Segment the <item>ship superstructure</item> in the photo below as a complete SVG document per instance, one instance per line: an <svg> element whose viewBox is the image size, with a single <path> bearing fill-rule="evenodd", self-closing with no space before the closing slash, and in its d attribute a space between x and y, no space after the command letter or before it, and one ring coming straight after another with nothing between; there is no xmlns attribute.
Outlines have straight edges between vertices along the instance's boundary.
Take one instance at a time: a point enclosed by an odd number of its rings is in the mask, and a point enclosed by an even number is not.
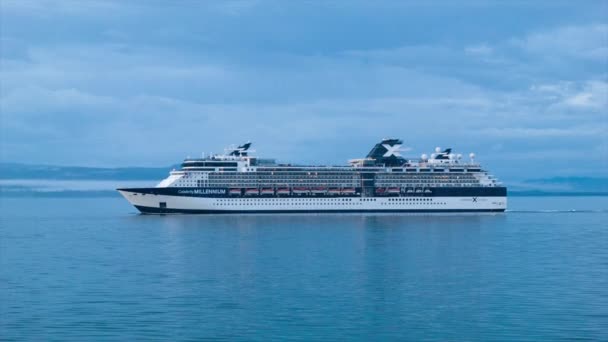
<svg viewBox="0 0 608 342"><path fill-rule="evenodd" d="M437 149L429 156L424 154L418 158L406 158L401 155L402 140L397 139L384 139L375 145L365 158L350 160L347 166L307 166L277 163L274 159L264 159L253 156L250 143L227 149L224 154L184 160L179 170L173 170L168 177L152 188L126 188L117 190L142 213L268 213L293 212L501 212L506 209L507 195L506 187L475 162L475 154L470 154L465 162L462 155L452 153L451 149Z"/></svg>

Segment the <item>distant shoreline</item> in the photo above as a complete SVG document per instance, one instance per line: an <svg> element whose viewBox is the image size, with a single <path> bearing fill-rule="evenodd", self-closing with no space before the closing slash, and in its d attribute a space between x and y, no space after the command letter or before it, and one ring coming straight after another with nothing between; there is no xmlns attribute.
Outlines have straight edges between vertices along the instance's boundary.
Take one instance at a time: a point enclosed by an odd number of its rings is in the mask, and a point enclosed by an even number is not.
<svg viewBox="0 0 608 342"><path fill-rule="evenodd" d="M0 196L9 198L22 197L116 197L120 196L114 189L120 187L144 187L153 186L166 177L170 169L180 167L176 165L163 167L130 167L114 168L44 165L34 165L14 163L0 163ZM570 176L568 177L556 177L503 182L507 187L508 197L541 197L608 196L608 177L596 177Z"/></svg>
<svg viewBox="0 0 608 342"><path fill-rule="evenodd" d="M111 190L89 191L65 190L67 191L7 191L0 189L0 198L84 198L89 197L93 198L106 197L120 197L120 195L117 191ZM608 192L554 192L532 191L508 191L508 197L599 197L608 196Z"/></svg>
<svg viewBox="0 0 608 342"><path fill-rule="evenodd" d="M592 196L608 196L608 192L555 192L533 191L512 191L508 193L508 197L571 197Z"/></svg>

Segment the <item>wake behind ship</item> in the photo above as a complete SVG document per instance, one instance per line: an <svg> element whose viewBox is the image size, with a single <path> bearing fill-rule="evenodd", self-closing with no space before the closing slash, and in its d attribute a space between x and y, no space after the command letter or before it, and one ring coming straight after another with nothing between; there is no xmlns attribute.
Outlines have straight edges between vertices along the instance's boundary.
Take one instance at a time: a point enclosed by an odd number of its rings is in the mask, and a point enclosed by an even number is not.
<svg viewBox="0 0 608 342"><path fill-rule="evenodd" d="M507 189L474 160L474 154L469 154L469 160L465 162L460 154L453 154L451 149L437 149L430 157L424 154L418 160L402 158L400 149L403 141L397 139L384 139L373 147L365 158L350 160L347 166L299 166L288 164L279 164L271 159L262 159L250 155L251 142L229 150L222 155L214 155L204 158L184 160L180 169L171 171L168 177L152 188L123 188L117 190L142 213L151 214L183 213L259 213L360 212L504 212L507 204Z"/></svg>

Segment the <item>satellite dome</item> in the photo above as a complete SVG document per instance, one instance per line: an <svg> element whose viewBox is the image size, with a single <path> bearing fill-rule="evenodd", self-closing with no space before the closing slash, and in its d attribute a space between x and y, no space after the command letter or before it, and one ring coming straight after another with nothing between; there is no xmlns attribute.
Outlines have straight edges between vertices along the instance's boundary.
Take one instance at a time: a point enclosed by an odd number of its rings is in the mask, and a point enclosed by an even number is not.
<svg viewBox="0 0 608 342"><path fill-rule="evenodd" d="M435 150L436 153L440 153L441 152L441 148L440 147L436 147Z"/></svg>

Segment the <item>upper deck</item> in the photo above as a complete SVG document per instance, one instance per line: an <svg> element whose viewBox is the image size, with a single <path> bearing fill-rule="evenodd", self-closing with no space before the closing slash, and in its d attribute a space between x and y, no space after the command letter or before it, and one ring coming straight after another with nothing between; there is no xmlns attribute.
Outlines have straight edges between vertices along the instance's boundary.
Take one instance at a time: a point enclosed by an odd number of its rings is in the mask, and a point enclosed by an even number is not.
<svg viewBox="0 0 608 342"><path fill-rule="evenodd" d="M482 172L480 164L474 162L474 154L470 155L470 161L463 161L461 154L452 154L451 149L447 149L442 152L440 148L436 148L436 152L429 157L424 153L420 158L402 158L399 151L400 141L395 139L386 139L382 142L392 142L397 145L391 146L381 143L376 145L366 158L349 160L349 165L305 165L277 164L274 159L264 159L250 156L248 149L251 144L246 144L235 149L227 149L228 153L200 158L186 158L181 165L181 171L224 172L296 172L300 171L313 172L444 172Z"/></svg>
<svg viewBox="0 0 608 342"><path fill-rule="evenodd" d="M387 139L376 145L365 158L350 160L348 165L333 166L321 165L304 165L278 164L274 159L263 159L248 155L250 143L231 149L223 155L211 155L205 158L188 158L181 164L181 169L172 171L170 177L160 182L159 187L175 186L184 187L238 187L242 188L281 187L320 187L324 188L365 187L372 183L378 186L389 187L417 187L421 186L458 187L499 186L500 182L481 168L480 164L476 163L472 153L468 161L462 161L462 155L451 153L451 149L442 150L438 148L430 157L424 154L418 158L403 158L399 152L400 141L395 139Z"/></svg>

